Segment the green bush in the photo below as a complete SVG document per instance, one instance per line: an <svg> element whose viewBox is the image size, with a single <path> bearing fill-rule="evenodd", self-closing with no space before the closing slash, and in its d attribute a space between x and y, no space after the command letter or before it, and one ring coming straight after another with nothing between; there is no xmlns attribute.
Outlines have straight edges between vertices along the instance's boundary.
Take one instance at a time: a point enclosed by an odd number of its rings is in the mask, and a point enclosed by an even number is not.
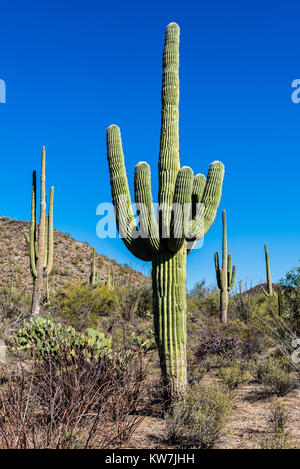
<svg viewBox="0 0 300 469"><path fill-rule="evenodd" d="M137 351L142 353L146 355L148 353L156 349L156 345L154 333L153 328L148 328L140 332L134 332L136 331L131 332L130 337L129 335L128 341L129 345L133 346Z"/></svg>
<svg viewBox="0 0 300 469"><path fill-rule="evenodd" d="M266 394L275 394L279 396L283 396L287 394L296 387L297 380L289 370L284 360L272 357L268 357L257 364L256 372L256 376L258 381L262 386L263 390Z"/></svg>
<svg viewBox="0 0 300 469"><path fill-rule="evenodd" d="M56 361L61 351L63 351L71 356L76 356L77 352L82 351L87 359L98 357L105 353L108 354L111 352L111 339L105 336L103 332L89 328L83 333L79 333L72 327L63 327L61 323L56 323L51 319L47 319L40 317L30 318L30 321L24 321L22 329L18 330L15 339L17 350L28 350L32 355L36 354L46 360L50 359Z"/></svg>
<svg viewBox="0 0 300 469"><path fill-rule="evenodd" d="M235 389L241 384L245 382L249 381L250 377L249 373L242 368L237 364L234 364L236 365L221 368L219 372L219 376L224 384L231 390Z"/></svg>
<svg viewBox="0 0 300 469"><path fill-rule="evenodd" d="M211 448L225 430L226 422L226 416L231 408L232 392L222 386L196 384L189 387L185 399L176 402L167 414L166 420L167 438L170 443L178 445L184 448L189 448L193 447L200 448Z"/></svg>
<svg viewBox="0 0 300 469"><path fill-rule="evenodd" d="M97 326L100 318L109 316L119 311L119 302L116 293L106 285L101 285L93 289L88 285L84 285L79 282L72 282L65 287L58 296L58 301L62 315L76 327L79 327L81 321L89 326Z"/></svg>

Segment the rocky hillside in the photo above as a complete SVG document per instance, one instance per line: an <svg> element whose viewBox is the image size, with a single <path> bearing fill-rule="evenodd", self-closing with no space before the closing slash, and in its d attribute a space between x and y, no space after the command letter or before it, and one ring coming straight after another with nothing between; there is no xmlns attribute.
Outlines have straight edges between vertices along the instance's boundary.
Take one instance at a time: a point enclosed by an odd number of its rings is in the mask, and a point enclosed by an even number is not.
<svg viewBox="0 0 300 469"><path fill-rule="evenodd" d="M28 252L28 246L24 237L25 232L29 233L30 223L23 221L14 220L7 217L0 217L0 288L10 286L12 281L15 289L19 291L31 291L32 285L32 277L30 271L30 266ZM72 280L77 280L85 283L89 282L90 266L93 254L93 248L86 243L77 241L68 234L54 230L54 263L52 272L49 278L49 285L50 291L57 291L67 283ZM96 268L99 273L101 283L106 283L108 276L109 266L115 282L115 286L126 286L128 283L137 285L143 282L145 278L142 274L128 267L123 266L110 259L105 256L96 253Z"/></svg>

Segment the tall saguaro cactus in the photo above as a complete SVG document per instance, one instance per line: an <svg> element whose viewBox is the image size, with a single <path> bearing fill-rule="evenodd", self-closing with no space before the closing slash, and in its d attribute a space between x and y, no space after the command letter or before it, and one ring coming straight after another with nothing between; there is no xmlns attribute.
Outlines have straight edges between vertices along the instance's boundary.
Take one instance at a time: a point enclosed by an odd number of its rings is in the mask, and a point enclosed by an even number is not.
<svg viewBox="0 0 300 469"><path fill-rule="evenodd" d="M273 296L273 289L271 277L270 267L269 256L268 251L266 243L264 246L265 254L266 267L267 285L267 291L264 290L265 295L271 297Z"/></svg>
<svg viewBox="0 0 300 469"><path fill-rule="evenodd" d="M186 258L188 253L192 251L195 243L205 235L214 220L221 196L224 173L224 165L218 161L212 162L206 179L203 174L194 175L190 167L180 167L179 154L179 134L178 130L179 116L179 27L175 22L167 25L163 55L163 75L161 99L162 103L159 163L159 192L158 196L159 208L158 220L156 220L152 200L150 166L144 162L136 164L134 180L135 201L139 208L139 227L134 217L124 161L120 131L116 124L107 128L107 153L113 202L115 209L117 226L120 234L129 251L142 261L152 261L153 308L155 334L159 352L162 375L169 387L171 394L183 393L187 382L186 357ZM192 218L187 228L182 226L181 216L177 217L175 211L182 213L186 204L191 204ZM201 203L202 210L198 211L194 208Z"/></svg>
<svg viewBox="0 0 300 469"><path fill-rule="evenodd" d="M31 219L30 236L25 232L25 238L29 246L29 250L31 271L34 280L33 289L31 312L33 316L39 316L43 285L43 281L51 272L53 264L53 209L54 187L50 187L49 212L46 216L46 201L45 178L45 148L43 145L42 152L41 175L40 184L41 182L40 197L40 221L37 228L36 215L36 171L33 171L32 184Z"/></svg>
<svg viewBox="0 0 300 469"><path fill-rule="evenodd" d="M231 254L227 254L227 235L226 216L226 212L227 211L223 210L222 215L223 230L222 251L222 268L220 268L219 263L219 257L217 251L214 255L216 275L218 287L220 290L220 321L223 323L227 323L228 309L228 295L229 291L233 288L235 282L236 270L236 265L233 265L232 272L231 271Z"/></svg>

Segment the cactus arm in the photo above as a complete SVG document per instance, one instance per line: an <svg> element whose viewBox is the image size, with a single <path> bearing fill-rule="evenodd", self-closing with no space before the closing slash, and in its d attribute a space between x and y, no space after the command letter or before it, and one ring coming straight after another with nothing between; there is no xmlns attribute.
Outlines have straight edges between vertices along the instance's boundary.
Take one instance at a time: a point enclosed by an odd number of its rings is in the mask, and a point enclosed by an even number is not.
<svg viewBox="0 0 300 469"><path fill-rule="evenodd" d="M35 259L37 260L39 256L38 255L38 243L39 242L35 241L34 245Z"/></svg>
<svg viewBox="0 0 300 469"><path fill-rule="evenodd" d="M228 283L228 289L229 291L232 290L233 287L235 283L236 273L236 265L233 265L232 273L230 281L230 283Z"/></svg>
<svg viewBox="0 0 300 469"><path fill-rule="evenodd" d="M194 178L193 182L192 197L191 201L192 203L192 212L191 217L192 215L191 225L192 233L194 233L196 229L201 230L201 226L197 228L197 221L201 221L199 216L197 217L196 218L197 213L198 215L197 210L204 208L200 206L204 191L206 182L206 177L202 174L197 174ZM197 206L198 203L198 208Z"/></svg>
<svg viewBox="0 0 300 469"><path fill-rule="evenodd" d="M48 214L46 214L45 223L45 244L44 259L44 263L43 267L46 268L48 256L48 231L49 219Z"/></svg>
<svg viewBox="0 0 300 469"><path fill-rule="evenodd" d="M112 125L107 130L107 156L109 167L111 188L113 203L116 213L116 222L119 233L122 238L124 243L131 253L140 259L147 261L151 260L151 251L149 251L144 240L139 237L138 229L136 223L133 213L125 166L121 139L120 130L116 125Z"/></svg>
<svg viewBox="0 0 300 469"><path fill-rule="evenodd" d="M25 240L28 245L30 246L30 239L28 235L29 234L25 232L24 235Z"/></svg>
<svg viewBox="0 0 300 469"><path fill-rule="evenodd" d="M170 207L173 203L173 199L177 174L180 168L179 153L179 55L179 42L180 30L178 25L174 23L170 23L166 29L163 56L163 71L161 101L162 106L161 113L161 123L160 148L158 169L159 177L159 189L158 200L161 207L161 217L162 229L164 233L168 232L170 224Z"/></svg>
<svg viewBox="0 0 300 469"><path fill-rule="evenodd" d="M214 161L210 166L208 173L202 201L204 205L204 236L211 226L214 221L221 197L223 180L224 176L224 165L218 161Z"/></svg>
<svg viewBox="0 0 300 469"><path fill-rule="evenodd" d="M231 255L230 253L228 257L227 254L227 233L226 216L226 212L224 209L222 212L222 223L223 229L222 248L222 267L226 273L227 276L228 267L227 262L229 259L230 263L230 270L231 268Z"/></svg>
<svg viewBox="0 0 300 469"><path fill-rule="evenodd" d="M230 253L228 254L227 263L227 280L228 285L230 284L231 276L232 257Z"/></svg>
<svg viewBox="0 0 300 469"><path fill-rule="evenodd" d="M36 261L37 258L36 253L36 171L33 171L32 178L32 189L31 212L31 217L30 236L30 240L29 244L30 248L30 259L31 271L34 278L38 277L37 276Z"/></svg>
<svg viewBox="0 0 300 469"><path fill-rule="evenodd" d="M155 216L152 198L151 183L151 175L150 166L145 162L139 162L135 168L134 182L135 198L135 202L139 211L140 230L141 234L144 238L149 250L153 252L159 252L160 248L159 228Z"/></svg>
<svg viewBox="0 0 300 469"><path fill-rule="evenodd" d="M54 191L54 187L52 186L50 190L49 208L48 219L48 226L47 233L48 231L47 242L47 263L45 271L45 275L48 276L51 272L53 265L53 211Z"/></svg>
<svg viewBox="0 0 300 469"><path fill-rule="evenodd" d="M267 251L267 246L266 244L264 245L265 253L266 268L267 282L267 292L268 296L272 296L273 294L273 290L271 276L270 267L268 249Z"/></svg>
<svg viewBox="0 0 300 469"><path fill-rule="evenodd" d="M203 208L196 216L193 222L196 228L192 239L190 238L187 240L189 241L187 253L188 254L192 251L194 246L198 240L202 239L208 231L214 221L219 203L221 198L224 173L224 166L220 161L215 161L210 166L205 185L201 202L203 204Z"/></svg>
<svg viewBox="0 0 300 469"><path fill-rule="evenodd" d="M220 274L219 259L218 254L216 251L214 254L215 266L216 276L218 288L221 289L221 283Z"/></svg>
<svg viewBox="0 0 300 469"><path fill-rule="evenodd" d="M38 261L43 262L44 260L45 239L46 217L46 202L45 179L45 147L43 146L42 152L41 175L40 183L41 187L40 192L40 218L39 227L38 248Z"/></svg>
<svg viewBox="0 0 300 469"><path fill-rule="evenodd" d="M184 166L179 170L176 181L174 193L173 205L173 209L171 217L171 222L170 237L168 240L168 247L170 251L175 253L180 250L185 240L188 229L188 222L185 211L185 204L190 204L191 200L193 184L193 172L191 168Z"/></svg>

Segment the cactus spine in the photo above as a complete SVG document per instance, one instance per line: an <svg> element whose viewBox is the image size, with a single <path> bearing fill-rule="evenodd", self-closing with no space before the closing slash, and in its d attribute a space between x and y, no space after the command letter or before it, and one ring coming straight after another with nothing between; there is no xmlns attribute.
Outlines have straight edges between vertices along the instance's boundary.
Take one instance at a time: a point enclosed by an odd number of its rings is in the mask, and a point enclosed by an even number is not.
<svg viewBox="0 0 300 469"><path fill-rule="evenodd" d="M223 230L222 253L222 268L219 267L219 257L216 251L214 255L216 275L218 287L220 290L220 321L223 323L227 323L228 309L228 295L229 291L233 288L235 282L236 270L236 265L233 265L232 272L231 271L231 254L227 254L227 237L226 216L226 212L227 211L223 210L222 215ZM242 287L240 283L240 292Z"/></svg>
<svg viewBox="0 0 300 469"><path fill-rule="evenodd" d="M273 296L273 290L271 276L270 269L269 256L267 248L267 247L266 243L264 246L265 254L266 267L267 285L267 291L263 290L266 296L271 297Z"/></svg>
<svg viewBox="0 0 300 469"><path fill-rule="evenodd" d="M139 206L139 228L134 218L125 167L120 130L115 124L107 128L107 153L113 202L115 209L117 226L123 240L129 251L141 260L152 262L152 274L154 321L155 335L159 352L162 375L169 388L171 395L183 393L187 382L186 357L186 258L188 253L192 251L194 244L205 235L214 220L221 196L224 168L221 162L216 161L211 164L206 179L203 174L194 175L190 167L180 167L179 154L179 31L179 27L175 22L167 25L163 55L163 77L161 99L162 103L159 163L159 191L158 198L160 215L156 221L152 200L150 166L144 162L136 164L134 179L135 201ZM176 204L182 214L185 203L192 204L192 218L187 230L181 230L179 235L177 219L172 214L172 204ZM201 213L195 211L196 204L200 204L203 209Z"/></svg>
<svg viewBox="0 0 300 469"><path fill-rule="evenodd" d="M48 215L46 215L46 201L45 178L45 147L43 147L42 152L41 174L40 207L40 220L38 229L36 219L36 171L33 171L32 184L31 219L30 236L25 232L25 240L29 246L29 251L31 271L34 283L33 288L31 311L33 316L38 316L40 312L40 308L44 278L47 278L51 272L53 264L53 209L54 187L51 187L50 194Z"/></svg>

